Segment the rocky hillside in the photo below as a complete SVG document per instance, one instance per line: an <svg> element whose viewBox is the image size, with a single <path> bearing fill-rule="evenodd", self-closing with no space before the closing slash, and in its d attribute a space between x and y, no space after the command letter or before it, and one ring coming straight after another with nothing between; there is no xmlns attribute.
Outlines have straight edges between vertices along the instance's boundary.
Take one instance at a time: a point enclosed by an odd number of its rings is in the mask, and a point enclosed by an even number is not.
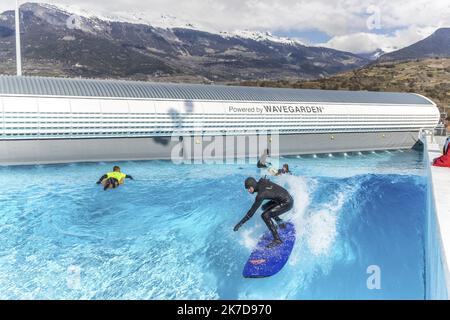
<svg viewBox="0 0 450 320"><path fill-rule="evenodd" d="M319 80L309 81L251 81L240 83L244 85L272 87L312 88L317 89L346 90L390 91L395 92L414 92L427 96L437 103L441 110L445 110L450 113L449 106L450 108L450 58L434 58L430 59L399 62L382 62L374 64L352 71Z"/></svg>

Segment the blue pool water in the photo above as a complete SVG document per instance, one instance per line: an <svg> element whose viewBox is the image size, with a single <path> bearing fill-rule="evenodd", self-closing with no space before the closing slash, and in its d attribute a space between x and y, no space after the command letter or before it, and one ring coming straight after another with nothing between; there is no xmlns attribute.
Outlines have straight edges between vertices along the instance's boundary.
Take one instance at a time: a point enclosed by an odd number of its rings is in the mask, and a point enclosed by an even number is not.
<svg viewBox="0 0 450 320"><path fill-rule="evenodd" d="M254 197L244 190L243 181L247 176L258 174L253 164L216 165L176 165L164 161L130 162L119 163L125 172L137 178L114 190L105 192L94 183L105 171L110 171L111 163L101 163L11 167L1 167L2 185L0 196L0 299L424 299L424 238L426 206L426 184L421 153L414 151L383 152L319 157L292 157L279 160L289 163L295 175L273 179L287 188L295 198L295 207L286 217L294 222L298 233L295 248L285 268L274 277L263 279L244 279L241 274L246 260L265 227L258 213L236 233L232 230L251 205ZM380 269L380 289L367 289L368 267L375 265Z"/></svg>

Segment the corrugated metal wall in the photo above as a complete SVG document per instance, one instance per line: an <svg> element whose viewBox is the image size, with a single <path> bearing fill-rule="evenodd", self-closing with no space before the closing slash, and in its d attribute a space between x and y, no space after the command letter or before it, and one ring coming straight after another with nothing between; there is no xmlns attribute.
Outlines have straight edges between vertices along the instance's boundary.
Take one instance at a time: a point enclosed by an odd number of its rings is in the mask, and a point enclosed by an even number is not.
<svg viewBox="0 0 450 320"><path fill-rule="evenodd" d="M0 95L27 95L50 96L96 97L162 99L193 100L240 101L270 102L315 103L399 104L404 105L433 105L430 101L418 95L409 93L394 93L350 91L291 89L240 87L212 85L177 84L169 84L129 81L93 80L34 77L0 76Z"/></svg>

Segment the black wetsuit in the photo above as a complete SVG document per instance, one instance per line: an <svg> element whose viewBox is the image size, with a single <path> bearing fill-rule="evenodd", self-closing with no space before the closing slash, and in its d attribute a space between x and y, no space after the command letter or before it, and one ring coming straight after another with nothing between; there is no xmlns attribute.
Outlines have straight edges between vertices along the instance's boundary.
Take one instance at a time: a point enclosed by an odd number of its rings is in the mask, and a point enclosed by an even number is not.
<svg viewBox="0 0 450 320"><path fill-rule="evenodd" d="M287 212L292 209L294 201L288 191L267 179L260 179L257 184L255 191L257 194L255 201L251 208L239 223L238 228L250 219L262 204L264 200L270 200L262 206L263 212L261 216L263 220L273 235L274 240L281 241L274 223L272 219L278 222L283 221L278 217L282 214Z"/></svg>
<svg viewBox="0 0 450 320"><path fill-rule="evenodd" d="M267 168L266 160L268 156L267 152L266 154L265 152L258 160L257 164L257 168Z"/></svg>
<svg viewBox="0 0 450 320"><path fill-rule="evenodd" d="M278 171L278 175L286 174L291 175L292 175L291 171L283 171L283 169L279 169Z"/></svg>
<svg viewBox="0 0 450 320"><path fill-rule="evenodd" d="M267 165L262 163L259 159L257 163L257 168L267 168Z"/></svg>

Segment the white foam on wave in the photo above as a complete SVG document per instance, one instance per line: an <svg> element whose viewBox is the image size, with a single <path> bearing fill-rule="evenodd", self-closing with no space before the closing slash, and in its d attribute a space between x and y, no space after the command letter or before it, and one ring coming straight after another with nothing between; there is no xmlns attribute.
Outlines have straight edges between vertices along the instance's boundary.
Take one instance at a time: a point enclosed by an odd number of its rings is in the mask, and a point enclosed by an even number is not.
<svg viewBox="0 0 450 320"><path fill-rule="evenodd" d="M247 249L250 251L254 249L257 245L259 236L257 232L256 231L260 228L255 227L251 227L244 230L242 230L239 241L241 245L242 245Z"/></svg>
<svg viewBox="0 0 450 320"><path fill-rule="evenodd" d="M260 282L257 290L249 284L239 296L243 299L285 299L296 298L301 290L306 290L315 277L319 274L328 274L332 269L336 261L348 256L348 252L342 252L341 246L338 229L344 205L358 187L357 185L350 185L341 190L329 190L334 195L323 203L316 203L312 197L319 185L316 179L294 176L282 176L276 182L287 188L294 199L294 208L282 218L295 224L297 239L292 253L288 261L288 265L277 275L278 279L272 278Z"/></svg>
<svg viewBox="0 0 450 320"><path fill-rule="evenodd" d="M300 256L306 252L300 246L307 245L307 251L314 256L328 255L334 244L337 236L337 229L339 214L348 196L352 194L351 190L345 190L336 194L332 200L319 206L316 210L312 211L308 210L311 200L309 196L313 194L317 184L316 180L293 176L288 176L283 179L286 186L289 190L294 199L294 209L285 217L289 220L293 222L296 227L297 242L296 247L290 259L290 264L296 264L302 257Z"/></svg>
<svg viewBox="0 0 450 320"><path fill-rule="evenodd" d="M306 238L308 246L310 250L313 255L317 255L326 254L334 241L336 234L336 216L331 215L330 213L325 210L321 210L310 217L308 223L305 227L307 230L307 236Z"/></svg>
<svg viewBox="0 0 450 320"><path fill-rule="evenodd" d="M308 217L305 227L305 238L311 253L316 256L328 254L332 247L337 236L337 228L338 216L346 199L346 196L344 192L339 192L336 196L330 203L325 204L322 208L315 212L312 212Z"/></svg>
<svg viewBox="0 0 450 320"><path fill-rule="evenodd" d="M294 200L294 206L292 210L287 214L285 218L293 222L296 228L296 233L297 239L303 238L305 233L305 229L304 227L307 221L306 210L310 203L310 194L312 194L316 186L316 181L302 177L294 176L284 176L280 181L289 191ZM294 250L294 253L291 257L290 262L294 264L298 263L299 257L298 250ZM295 246L298 247L298 244Z"/></svg>

